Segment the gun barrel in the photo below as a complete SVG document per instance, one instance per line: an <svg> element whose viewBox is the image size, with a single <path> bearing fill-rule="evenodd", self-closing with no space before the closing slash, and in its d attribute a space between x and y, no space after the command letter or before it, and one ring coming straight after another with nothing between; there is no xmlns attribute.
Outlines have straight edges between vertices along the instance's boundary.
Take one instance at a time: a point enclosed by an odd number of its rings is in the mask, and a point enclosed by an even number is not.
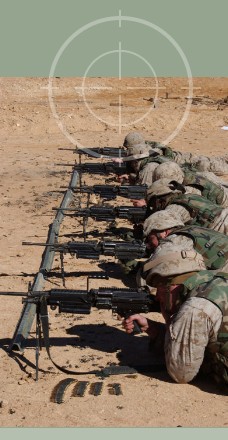
<svg viewBox="0 0 228 440"><path fill-rule="evenodd" d="M41 242L36 243L32 242L22 241L22 245L27 245L31 246L29 245L36 246L53 246L53 244L47 243L39 243Z"/></svg>
<svg viewBox="0 0 228 440"><path fill-rule="evenodd" d="M77 152L77 149L76 148L72 149L74 148L70 148L64 147L66 148L60 147L59 146L58 150L65 151L70 151Z"/></svg>
<svg viewBox="0 0 228 440"><path fill-rule="evenodd" d="M74 167L79 164L73 163L74 164L70 163L56 163L53 165L58 166L63 166Z"/></svg>
<svg viewBox="0 0 228 440"><path fill-rule="evenodd" d="M97 206L95 205L86 209L80 208L53 208L57 210L62 210L68 212L68 211L73 213L73 216L85 217L89 217L93 218L98 221L112 221L116 218L127 219L135 223L139 223L145 219L146 211L146 207L136 207L122 206L118 207L106 206Z"/></svg>
<svg viewBox="0 0 228 440"><path fill-rule="evenodd" d="M93 148L88 147L84 149L78 149L76 152L79 154L84 154L93 156L94 153L98 155L102 155L112 157L124 157L127 155L127 151L123 148L107 147L91 147Z"/></svg>
<svg viewBox="0 0 228 440"><path fill-rule="evenodd" d="M73 192L78 193L82 192L83 193L87 193L92 194L92 193L100 195L103 198L110 199L114 199L118 196L136 200L139 199L144 199L146 195L147 185L95 185L91 186L82 186L74 189Z"/></svg>
<svg viewBox="0 0 228 440"><path fill-rule="evenodd" d="M22 292L0 292L0 295L17 296L25 297L22 300L23 303L30 303L37 304L40 298L46 297L47 305L52 306L58 306L59 312L85 314L89 314L92 308L111 310L123 317L129 316L131 314L144 312L145 313L159 311L159 304L149 292L147 288L135 289L129 289L125 288L121 289L115 288L101 288L99 289L83 290L53 289L46 291L40 291L28 293Z"/></svg>
<svg viewBox="0 0 228 440"><path fill-rule="evenodd" d="M14 296L23 297L28 296L28 292L18 292L11 291L7 292L0 292L0 296Z"/></svg>

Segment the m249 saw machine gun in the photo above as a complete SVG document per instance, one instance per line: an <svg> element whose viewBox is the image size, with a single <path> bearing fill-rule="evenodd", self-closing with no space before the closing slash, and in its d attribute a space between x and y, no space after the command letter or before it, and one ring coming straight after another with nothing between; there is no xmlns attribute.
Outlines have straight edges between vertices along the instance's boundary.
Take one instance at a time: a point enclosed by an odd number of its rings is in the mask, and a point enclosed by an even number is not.
<svg viewBox="0 0 228 440"><path fill-rule="evenodd" d="M87 186L83 185L73 190L74 193L96 194L103 198L107 200L112 200L119 196L126 198L135 200L144 199L146 195L147 185L99 185Z"/></svg>
<svg viewBox="0 0 228 440"><path fill-rule="evenodd" d="M118 206L116 207L100 205L96 205L86 208L53 208L53 210L61 211L65 214L75 217L92 218L97 221L102 221L113 222L117 218L126 219L136 224L145 221L146 211L147 211L145 207Z"/></svg>
<svg viewBox="0 0 228 440"><path fill-rule="evenodd" d="M36 304L36 315L37 319L36 330L36 380L38 380L38 368L39 352L41 345L41 336L43 332L44 344L50 359L59 370L73 375L87 374L88 372L70 371L65 368L58 365L52 359L50 351L48 312L48 306L55 310L58 306L59 313L82 314L90 314L92 308L110 310L122 317L125 318L136 313L141 313L156 312L160 310L159 305L154 296L150 294L147 288L140 289L114 288L99 288L101 289L79 290L53 289L46 291L28 292L28 294L21 292L0 292L0 295L13 296L23 296L22 303ZM137 333L141 331L136 322L134 333ZM102 372L89 370L89 374L98 374Z"/></svg>
<svg viewBox="0 0 228 440"><path fill-rule="evenodd" d="M105 147L90 147L86 148L82 148L84 149L78 148L73 149L71 148L59 148L59 150L71 151L76 154L83 155L85 155L98 158L108 158L112 157L113 158L117 158L126 157L127 155L127 151L125 148Z"/></svg>
<svg viewBox="0 0 228 440"><path fill-rule="evenodd" d="M49 249L54 251L60 253L61 269L63 284L65 287L64 254L69 254L78 258L88 259L99 260L101 255L108 256L113 256L119 260L138 259L145 257L146 253L146 247L143 243L139 242L109 241L93 241L81 242L71 241L73 242L64 243L48 244L44 243L22 242L23 245L29 245L49 247Z"/></svg>
<svg viewBox="0 0 228 440"><path fill-rule="evenodd" d="M59 163L55 164L58 166L63 166L70 167L75 171L79 173L88 173L94 175L96 174L101 175L105 175L111 173L118 174L116 175L121 175L126 173L126 165L113 163L114 162L98 163L88 163L83 163L78 164L74 163L73 164Z"/></svg>

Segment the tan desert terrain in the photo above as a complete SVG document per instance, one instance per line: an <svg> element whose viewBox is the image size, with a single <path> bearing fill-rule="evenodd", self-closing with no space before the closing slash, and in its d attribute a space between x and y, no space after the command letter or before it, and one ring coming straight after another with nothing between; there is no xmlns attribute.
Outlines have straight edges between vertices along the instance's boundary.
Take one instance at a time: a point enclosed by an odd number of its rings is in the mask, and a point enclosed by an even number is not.
<svg viewBox="0 0 228 440"><path fill-rule="evenodd" d="M152 100L154 93L152 80L148 78L126 78L121 80L113 78L95 78L87 79L83 98L81 78L57 78L53 80L53 100L58 120L54 117L48 102L48 78L0 78L0 149L1 153L0 250L0 290L26 292L38 271L44 249L39 246L23 246L21 241L46 242L48 229L56 213L51 209L60 205L71 176L71 168L55 165L59 163L73 163L79 156L70 151L59 150L60 147L73 148L70 139L83 146L120 146L128 131L138 131L144 135L145 139L163 142L174 132L184 114L188 97L188 84L185 78L160 78L155 109ZM94 310L88 315L60 314L56 311L49 311L50 323L51 353L55 362L70 369L86 372L83 376L68 376L74 379L87 381L91 384L99 380L103 382L103 390L99 396L90 395L88 387L83 397L72 397L73 383L67 389L63 403L58 404L53 401L53 390L67 375L54 368L43 347L39 361L39 381L35 382L35 324L32 329L23 353L7 351L22 309L21 298L0 296L1 383L0 388L0 427L224 427L228 426L227 409L227 397L205 377L198 377L191 384L175 384L164 371L131 375L125 374L99 379L88 372L92 369L99 369L111 365L145 365L159 362L148 349L148 339L146 335L132 336L125 333L119 320L108 311ZM228 125L228 104L218 102L228 96L228 78L194 78L194 99L186 123L169 145L177 150L210 156L228 153L228 132L220 128ZM91 271L106 271L110 280L90 280L90 287L111 286L119 287L134 286L134 280L123 275L120 265L111 257L100 257L100 261L81 260L65 255L66 288L86 289L87 273ZM82 240L82 220L67 216L61 224L59 241ZM59 257L56 253L53 268L54 275L46 280L45 289L62 288ZM109 225L88 220L89 238L94 240L93 231L103 232ZM84 173L82 179L86 184L105 183L106 176L92 176ZM109 384L120 383L122 395L109 394ZM117 198L112 204L131 204L127 199ZM82 160L88 162L107 161L104 159L91 159L85 156ZM61 122L68 137L60 129ZM76 276L78 271L86 272L81 276ZM152 314L152 318L161 319L159 315ZM118 224L128 225L127 221Z"/></svg>

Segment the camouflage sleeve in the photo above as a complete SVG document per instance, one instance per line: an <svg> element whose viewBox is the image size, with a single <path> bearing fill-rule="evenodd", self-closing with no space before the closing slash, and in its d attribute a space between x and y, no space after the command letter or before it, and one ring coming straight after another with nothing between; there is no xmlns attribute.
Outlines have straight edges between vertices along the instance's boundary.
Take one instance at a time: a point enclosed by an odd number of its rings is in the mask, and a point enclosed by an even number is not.
<svg viewBox="0 0 228 440"><path fill-rule="evenodd" d="M224 195L223 199L221 203L221 206L225 207L223 208L228 208L228 188L224 188Z"/></svg>
<svg viewBox="0 0 228 440"><path fill-rule="evenodd" d="M180 308L177 314L171 318L171 323L167 330L165 338L165 354L167 370L171 377L178 383L188 383L196 376L203 362L204 358L205 348L213 344L217 340L217 336L222 320L222 314L220 310L216 305L204 298L198 298L194 297L187 300Z"/></svg>
<svg viewBox="0 0 228 440"><path fill-rule="evenodd" d="M202 192L198 189L194 187L189 185L190 186L185 186L186 194L193 194L202 195Z"/></svg>
<svg viewBox="0 0 228 440"><path fill-rule="evenodd" d="M228 186L228 182L227 182L224 180L223 180L218 176L212 172L208 171L200 171L202 172L197 171L196 174L197 175L204 177L216 184L223 186Z"/></svg>
<svg viewBox="0 0 228 440"><path fill-rule="evenodd" d="M198 156L195 155L191 153L187 152L185 152L175 151L175 155L173 159L176 163L180 165L193 164L195 163L198 157Z"/></svg>
<svg viewBox="0 0 228 440"><path fill-rule="evenodd" d="M220 175L224 175L228 174L228 164L226 159L224 158L226 157L211 157L209 158L210 162L210 169L209 171L213 172L216 174Z"/></svg>
<svg viewBox="0 0 228 440"><path fill-rule="evenodd" d="M144 184L148 185L148 187L152 185L154 176L154 172L157 167L159 164L154 162L150 162L139 172L138 181L139 184Z"/></svg>

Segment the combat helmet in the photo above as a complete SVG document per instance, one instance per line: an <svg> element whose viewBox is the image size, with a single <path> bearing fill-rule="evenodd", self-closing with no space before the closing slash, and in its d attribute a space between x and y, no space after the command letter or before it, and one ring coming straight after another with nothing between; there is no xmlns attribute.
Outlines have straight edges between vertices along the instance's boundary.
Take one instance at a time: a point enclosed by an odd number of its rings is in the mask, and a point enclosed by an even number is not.
<svg viewBox="0 0 228 440"><path fill-rule="evenodd" d="M127 153L127 157L124 158L124 161L129 161L138 160L146 158L150 156L150 147L145 144L141 143L139 144L137 144L132 147L129 148Z"/></svg>
<svg viewBox="0 0 228 440"><path fill-rule="evenodd" d="M202 255L193 249L189 250L183 250L183 248L179 246L175 246L171 250L167 252L167 249L159 247L155 252L150 260L145 263L143 269L143 273L147 284L153 287L158 287L159 285L174 284L178 284L176 277L187 273L196 272L206 269L205 263Z"/></svg>
<svg viewBox="0 0 228 440"><path fill-rule="evenodd" d="M143 137L140 133L136 132L131 132L125 137L124 141L123 146L127 148L133 147L134 145L141 144L145 144L144 138Z"/></svg>
<svg viewBox="0 0 228 440"><path fill-rule="evenodd" d="M149 235L151 231L162 231L176 227L184 227L185 225L182 221L181 219L176 216L170 214L168 211L163 210L154 213L147 218L144 222L143 227L143 233L146 238Z"/></svg>
<svg viewBox="0 0 228 440"><path fill-rule="evenodd" d="M167 178L171 180L174 180L180 183L182 183L184 179L184 173L181 168L176 162L170 161L169 162L165 162L159 165L156 169L154 175L154 181L156 181L160 179Z"/></svg>
<svg viewBox="0 0 228 440"><path fill-rule="evenodd" d="M149 201L153 197L165 195L173 193L179 194L184 192L184 187L182 187L182 185L175 181L171 180L167 178L163 178L153 182L153 184L147 189L146 196L146 200Z"/></svg>

